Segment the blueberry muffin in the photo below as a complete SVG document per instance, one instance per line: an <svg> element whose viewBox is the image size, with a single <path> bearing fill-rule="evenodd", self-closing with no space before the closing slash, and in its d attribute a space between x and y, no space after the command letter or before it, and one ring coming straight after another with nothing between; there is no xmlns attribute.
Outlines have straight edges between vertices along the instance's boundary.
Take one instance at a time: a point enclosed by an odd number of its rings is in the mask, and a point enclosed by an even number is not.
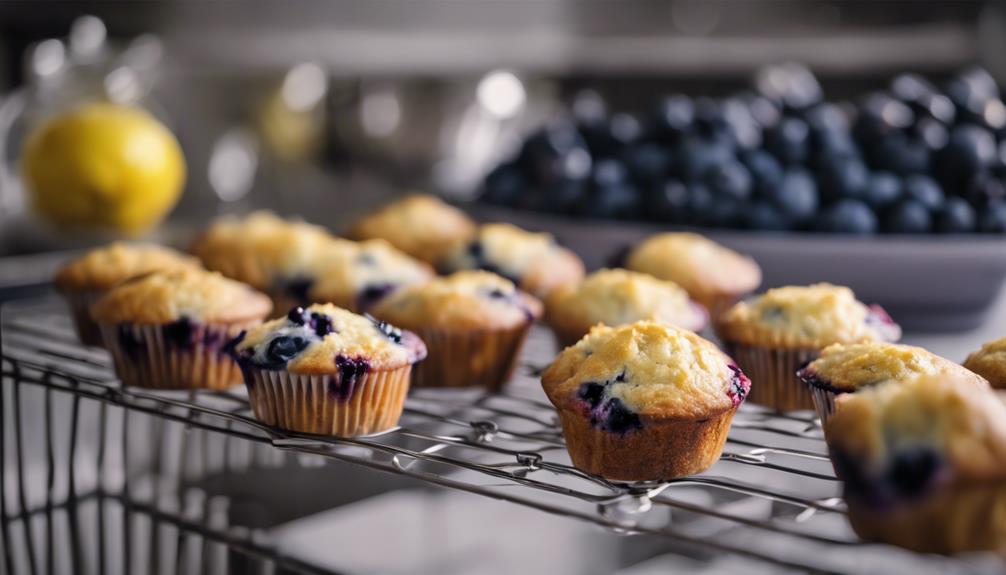
<svg viewBox="0 0 1006 575"><path fill-rule="evenodd" d="M599 323L611 326L617 326L644 320L666 323L694 331L700 331L707 324L707 313L703 307L690 299L688 293L673 282L660 280L647 274L618 269L603 269L588 275L581 283L563 285L552 291L546 301L546 319L562 347L572 345L588 333L591 327Z"/></svg>
<svg viewBox="0 0 1006 575"><path fill-rule="evenodd" d="M542 305L537 299L517 289L511 281L492 273L483 271L463 271L420 285L408 287L382 301L373 311L376 317L415 332L427 345L429 353L428 359L417 367L414 377L415 385L423 387L461 387L476 386L496 390L502 387L512 373L519 351L532 324L541 315Z"/></svg>
<svg viewBox="0 0 1006 575"><path fill-rule="evenodd" d="M378 320L358 315L330 304L293 308L287 315L251 329L231 341L234 356L241 367L255 416L267 424L291 431L348 437L377 433L395 427L402 412L413 365L425 358L426 350L422 341L415 335Z"/></svg>
<svg viewBox="0 0 1006 575"><path fill-rule="evenodd" d="M576 344L565 349L543 373L542 384L548 397L558 410L568 450L574 465L587 472L620 481L665 480L701 472L715 463L720 456L734 414L748 393L751 383L738 367L712 343L689 331L664 324L644 321L618 327L598 326Z"/></svg>
<svg viewBox="0 0 1006 575"><path fill-rule="evenodd" d="M243 218L224 217L212 224L192 245L191 250L207 268L252 286L273 298L275 312L280 313L294 305L305 304L309 299L309 292L316 279L319 260L332 258L336 254L354 249L355 243L336 238L320 227L299 221L286 220L266 211L260 211Z"/></svg>
<svg viewBox="0 0 1006 575"><path fill-rule="evenodd" d="M858 301L849 288L824 283L808 286L794 286L772 289L748 302L738 303L717 319L715 326L728 354L735 358L756 385L751 397L752 401L780 410L809 409L814 407L811 393L797 377L796 372L819 355L821 350L832 344L878 341L897 341L902 331L879 306L868 306Z"/></svg>
<svg viewBox="0 0 1006 575"><path fill-rule="evenodd" d="M370 240L363 242L346 242L352 244L345 249L333 250L316 264L316 278L308 292L308 300L316 302L332 302L338 306L360 313L367 311L379 301L402 287L427 282L435 274L430 266L399 251L383 240Z"/></svg>
<svg viewBox="0 0 1006 575"><path fill-rule="evenodd" d="M966 368L986 379L991 386L998 389L1006 389L1006 337L984 344L980 350L969 355L964 364Z"/></svg>
<svg viewBox="0 0 1006 575"><path fill-rule="evenodd" d="M64 265L54 277L55 287L68 302L79 338L86 345L101 346L102 342L100 330L89 314L89 307L113 287L126 280L148 273L161 270L167 271L185 268L201 268L198 260L171 249L155 245L131 244L117 242L88 252Z"/></svg>
<svg viewBox="0 0 1006 575"><path fill-rule="evenodd" d="M105 346L111 353L117 374L125 385L163 389L222 389L241 382L241 376L227 349L227 342L241 332L261 322L272 311L269 297L244 284L224 278L221 274L198 269L181 269L168 272L154 272L125 282L112 289L92 306L91 315L99 325Z"/></svg>
<svg viewBox="0 0 1006 575"><path fill-rule="evenodd" d="M521 289L541 298L546 297L551 290L560 285L581 280L585 272L582 261L571 251L558 245L552 235L545 233L532 233L508 224L494 223L481 226L472 240L460 243L451 248L438 264L442 272L447 273L464 270L479 269L494 272L512 281Z"/></svg>
<svg viewBox="0 0 1006 575"><path fill-rule="evenodd" d="M625 256L624 266L628 269L652 275L660 279L672 281L686 290L692 298L704 305L714 317L744 296L755 291L761 283L762 276L760 267L754 260L718 244L698 234L681 232L655 234L630 250Z"/></svg>
<svg viewBox="0 0 1006 575"><path fill-rule="evenodd" d="M918 347L884 342L873 341L853 344L836 344L829 346L822 351L820 357L799 371L798 376L811 392L815 406L822 423L826 423L828 418L834 411L834 403L837 396L882 383L912 379L919 376L946 373L958 374L965 379L969 379L979 386L988 386L983 379L956 363Z"/></svg>
<svg viewBox="0 0 1006 575"><path fill-rule="evenodd" d="M1006 407L1002 396L988 387L975 386L972 379L961 373L939 373L899 382L889 382L837 398L836 410L827 425L828 448L837 473L843 480L850 524L859 536L866 540L898 545L918 552L947 553L988 550L1006 557Z"/></svg>
<svg viewBox="0 0 1006 575"><path fill-rule="evenodd" d="M430 195L417 193L387 205L361 219L349 230L348 237L357 240L383 239L406 254L433 265L455 244L469 240L475 235L476 225L463 212Z"/></svg>

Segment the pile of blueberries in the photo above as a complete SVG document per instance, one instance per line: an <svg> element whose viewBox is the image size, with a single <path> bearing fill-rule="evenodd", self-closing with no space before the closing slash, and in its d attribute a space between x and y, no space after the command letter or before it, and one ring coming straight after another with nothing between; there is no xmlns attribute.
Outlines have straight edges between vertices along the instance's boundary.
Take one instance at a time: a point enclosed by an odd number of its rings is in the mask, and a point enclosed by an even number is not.
<svg viewBox="0 0 1006 575"><path fill-rule="evenodd" d="M577 93L564 114L527 136L515 158L496 166L485 178L481 200L488 203L531 210L591 217L655 221L677 225L782 231L791 230L854 234L1006 233L1006 109L995 81L985 70L971 69L958 74L941 90L917 74L895 76L887 91L871 93L854 103L824 101L818 81L805 68L789 66L762 71L756 83L758 88L723 99L674 95L664 98L648 116L609 111L601 95L591 91Z"/></svg>

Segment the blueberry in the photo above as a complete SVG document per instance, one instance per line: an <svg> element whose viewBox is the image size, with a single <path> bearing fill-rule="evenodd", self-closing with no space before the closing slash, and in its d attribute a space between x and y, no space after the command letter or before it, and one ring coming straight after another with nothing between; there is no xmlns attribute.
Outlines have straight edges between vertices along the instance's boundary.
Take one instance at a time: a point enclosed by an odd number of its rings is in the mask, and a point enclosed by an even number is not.
<svg viewBox="0 0 1006 575"><path fill-rule="evenodd" d="M720 165L733 159L733 151L729 143L720 138L708 138L695 135L683 137L675 151L679 171L687 179L696 179L701 177L713 167Z"/></svg>
<svg viewBox="0 0 1006 575"><path fill-rule="evenodd" d="M818 133L814 139L814 163L818 166L824 166L829 165L840 159L846 158L855 159L860 157L861 151L848 132L832 130Z"/></svg>
<svg viewBox="0 0 1006 575"><path fill-rule="evenodd" d="M483 186L482 199L490 203L509 206L515 205L519 197L526 187L525 179L519 166L514 163L504 163L496 167L486 176Z"/></svg>
<svg viewBox="0 0 1006 575"><path fill-rule="evenodd" d="M740 163L736 161L729 161L710 169L706 176L706 182L710 189L715 195L729 197L738 200L745 200L751 195L753 184L750 172Z"/></svg>
<svg viewBox="0 0 1006 575"><path fill-rule="evenodd" d="M936 166L942 180L949 186L963 185L974 173L982 171L995 161L997 153L995 140L991 133L979 126L966 124L955 127L951 132L947 144L941 152L938 157Z"/></svg>
<svg viewBox="0 0 1006 575"><path fill-rule="evenodd" d="M310 344L307 340L298 336L278 336L271 341L268 346L265 354L266 366L276 368L284 366L289 361L305 349Z"/></svg>
<svg viewBox="0 0 1006 575"><path fill-rule="evenodd" d="M577 93L573 98L570 107L571 112L575 121L581 126L597 126L602 124L607 118L607 104L602 96L597 92L593 90L584 90Z"/></svg>
<svg viewBox="0 0 1006 575"><path fill-rule="evenodd" d="M718 195L712 194L712 202L702 218L705 223L713 227L726 228L733 227L739 224L742 219L743 203L739 200L731 196Z"/></svg>
<svg viewBox="0 0 1006 575"><path fill-rule="evenodd" d="M533 177L536 182L549 182L562 175L564 158L575 150L585 151L586 145L575 126L567 121L558 121L541 128L526 139L520 151L519 160L525 172Z"/></svg>
<svg viewBox="0 0 1006 575"><path fill-rule="evenodd" d="M904 180L904 193L907 198L914 200L920 203L927 209L931 211L935 211L940 209L945 201L945 197L943 191L938 184L931 177L920 175L911 175Z"/></svg>
<svg viewBox="0 0 1006 575"><path fill-rule="evenodd" d="M998 87L993 77L986 71L980 68L974 68L963 73L954 78L947 87L947 94L958 109L958 112L968 117L973 117L979 115L983 107L988 100L999 97Z"/></svg>
<svg viewBox="0 0 1006 575"><path fill-rule="evenodd" d="M920 234L929 232L932 227L932 217L927 206L914 199L905 199L887 211L884 215L882 223L882 228L884 232L899 234Z"/></svg>
<svg viewBox="0 0 1006 575"><path fill-rule="evenodd" d="M745 207L743 211L743 217L746 227L754 230L773 231L785 230L789 227L789 223L785 215L773 205L766 201L762 200L756 200Z"/></svg>
<svg viewBox="0 0 1006 575"><path fill-rule="evenodd" d="M884 171L879 171L871 174L867 185L863 193L863 199L873 208L879 210L887 207L895 203L901 198L903 190L901 179L892 173Z"/></svg>
<svg viewBox="0 0 1006 575"><path fill-rule="evenodd" d="M762 143L762 127L754 118L747 104L739 98L730 98L723 103L723 113L728 127L728 131L738 148L745 150L757 149Z"/></svg>
<svg viewBox="0 0 1006 575"><path fill-rule="evenodd" d="M806 122L810 128L815 133L833 132L842 133L847 133L850 128L849 118L839 105L831 103L823 102L806 111L805 116Z"/></svg>
<svg viewBox="0 0 1006 575"><path fill-rule="evenodd" d="M864 203L858 200L850 199L844 199L829 207L820 216L817 227L823 232L863 235L875 233L878 227L877 218L873 211Z"/></svg>
<svg viewBox="0 0 1006 575"><path fill-rule="evenodd" d="M754 184L755 188L759 193L763 194L772 190L779 186L783 176L783 168L775 157L768 153L762 150L750 150L742 155L742 160L754 179Z"/></svg>
<svg viewBox="0 0 1006 575"><path fill-rule="evenodd" d="M694 104L689 97L682 95L672 95L662 100L658 106L653 122L656 135L665 139L674 139L688 131L692 126L695 116Z"/></svg>
<svg viewBox="0 0 1006 575"><path fill-rule="evenodd" d="M305 310L302 306L297 306L290 309L287 315L288 321L296 325L301 326L305 325L306 321L305 316Z"/></svg>
<svg viewBox="0 0 1006 575"><path fill-rule="evenodd" d="M716 138L730 134L730 127L725 115L723 107L713 99L705 97L700 97L694 101L694 126L699 134L708 138Z"/></svg>
<svg viewBox="0 0 1006 575"><path fill-rule="evenodd" d="M353 394L357 384L367 373L370 369L370 364L366 359L360 358L353 358L341 355L335 357L335 362L339 375L338 379L333 378L329 380L328 388L330 393L340 401L347 401Z"/></svg>
<svg viewBox="0 0 1006 575"><path fill-rule="evenodd" d="M700 224L705 223L709 219L708 215L712 209L714 202L714 198L708 187L700 183L693 183L688 186L688 212L691 224Z"/></svg>
<svg viewBox="0 0 1006 575"><path fill-rule="evenodd" d="M651 187L647 199L647 214L651 219L667 222L682 222L686 220L689 207L690 195L687 187L681 181L670 179Z"/></svg>
<svg viewBox="0 0 1006 575"><path fill-rule="evenodd" d="M979 231L983 233L1006 233L1006 202L1000 200L992 203L982 211L979 217Z"/></svg>
<svg viewBox="0 0 1006 575"><path fill-rule="evenodd" d="M896 133L883 138L874 149L874 155L876 164L896 173L904 174L928 173L930 166L930 150L924 142L908 137L901 133Z"/></svg>
<svg viewBox="0 0 1006 575"><path fill-rule="evenodd" d="M819 175L819 182L822 196L830 201L835 201L845 198L860 197L864 191L869 180L869 172L863 162L857 159L849 158L839 158L822 169Z"/></svg>
<svg viewBox="0 0 1006 575"><path fill-rule="evenodd" d="M613 159L604 159L599 161L595 165L591 180L592 185L596 188L600 188L616 186L625 183L628 179L628 173L625 166L621 161Z"/></svg>
<svg viewBox="0 0 1006 575"><path fill-rule="evenodd" d="M638 190L630 184L625 183L596 187L590 200L586 202L582 209L582 213L595 217L608 218L619 218L630 219L638 216L641 200Z"/></svg>
<svg viewBox="0 0 1006 575"><path fill-rule="evenodd" d="M994 202L1001 200L1006 199L1006 189L1001 179L985 171L974 173L964 188L964 197L970 201L973 205L980 209Z"/></svg>
<svg viewBox="0 0 1006 575"><path fill-rule="evenodd" d="M770 193L765 195L781 213L797 222L803 222L815 214L819 203L817 187L813 179L807 171L800 169L787 170L779 186Z"/></svg>
<svg viewBox="0 0 1006 575"><path fill-rule="evenodd" d="M319 338L323 338L327 335L336 331L329 316L316 312L312 312L310 318L310 326Z"/></svg>
<svg viewBox="0 0 1006 575"><path fill-rule="evenodd" d="M637 141L642 134L642 127L638 119L634 116L630 114L620 112L612 115L609 122L609 132L612 143L618 148L622 148Z"/></svg>
<svg viewBox="0 0 1006 575"><path fill-rule="evenodd" d="M942 233L950 233L954 234L969 233L974 231L976 223L976 218L974 210L966 200L958 197L950 197L936 216L936 231Z"/></svg>
<svg viewBox="0 0 1006 575"><path fill-rule="evenodd" d="M610 398L606 403L602 409L605 414L603 421L599 422L602 428L613 433L624 434L630 431L642 428L642 423L639 415L627 408L621 400L617 398Z"/></svg>
<svg viewBox="0 0 1006 575"><path fill-rule="evenodd" d="M162 331L165 342L169 345L181 349L192 349L194 342L194 337L195 327L192 321L186 317L182 317L175 321L167 324L162 327Z"/></svg>
<svg viewBox="0 0 1006 575"><path fill-rule="evenodd" d="M790 117L783 120L772 130L767 135L767 147L783 164L799 164L805 162L809 155L810 133L808 125L802 119Z"/></svg>
<svg viewBox="0 0 1006 575"><path fill-rule="evenodd" d="M402 330L385 321L379 320L373 317L368 314L367 316L372 322L377 330L388 339L397 344L400 344L402 340Z"/></svg>
<svg viewBox="0 0 1006 575"><path fill-rule="evenodd" d="M931 151L941 150L946 145L949 140L949 132L945 126L939 121L929 118L923 118L913 126L912 131L916 139Z"/></svg>
<svg viewBox="0 0 1006 575"><path fill-rule="evenodd" d="M926 80L917 74L907 73L903 73L895 77L891 83L891 92L894 97L907 104L911 105L936 92L935 88Z"/></svg>
<svg viewBox="0 0 1006 575"><path fill-rule="evenodd" d="M642 183L652 183L660 180L668 174L672 166L672 158L670 153L665 147L651 143L629 147L623 156L625 163L632 177Z"/></svg>
<svg viewBox="0 0 1006 575"><path fill-rule="evenodd" d="M582 202L586 198L588 190L588 185L584 182L568 180L564 180L555 183L542 192L541 210L556 213L572 213Z"/></svg>
<svg viewBox="0 0 1006 575"><path fill-rule="evenodd" d="M942 458L934 450L920 448L912 450L897 452L892 459L886 475L888 480L896 493L905 498L914 498L926 492L937 479L944 465Z"/></svg>
<svg viewBox="0 0 1006 575"><path fill-rule="evenodd" d="M861 142L867 142L874 141L911 126L915 120L915 116L911 108L887 94L883 93L874 93L867 96L861 103L857 120L853 128L854 135Z"/></svg>
<svg viewBox="0 0 1006 575"><path fill-rule="evenodd" d="M605 386L601 384L593 382L582 383L577 394L579 398L588 404L591 408L595 408L599 407L604 398L605 390Z"/></svg>

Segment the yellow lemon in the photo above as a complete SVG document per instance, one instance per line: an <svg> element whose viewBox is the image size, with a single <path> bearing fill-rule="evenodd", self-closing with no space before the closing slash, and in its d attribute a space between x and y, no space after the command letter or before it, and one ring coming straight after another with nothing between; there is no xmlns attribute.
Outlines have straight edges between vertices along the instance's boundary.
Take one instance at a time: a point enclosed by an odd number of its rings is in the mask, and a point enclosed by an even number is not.
<svg viewBox="0 0 1006 575"><path fill-rule="evenodd" d="M29 136L22 155L23 176L35 210L58 226L78 228L105 228L127 233L141 232L158 223L175 204L180 196L186 173L184 158L178 141L167 128L146 111L130 106L92 102L50 118Z"/></svg>

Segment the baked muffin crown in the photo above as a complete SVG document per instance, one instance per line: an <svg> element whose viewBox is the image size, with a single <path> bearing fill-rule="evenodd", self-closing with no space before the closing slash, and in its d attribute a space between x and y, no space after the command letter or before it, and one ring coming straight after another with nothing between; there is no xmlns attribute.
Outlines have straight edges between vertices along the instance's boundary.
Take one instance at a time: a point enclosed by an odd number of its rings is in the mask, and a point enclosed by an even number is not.
<svg viewBox="0 0 1006 575"><path fill-rule="evenodd" d="M819 358L813 361L800 371L800 376L804 381L846 392L890 381L898 381L910 379L923 375L943 373L955 373L973 380L976 385L986 385L982 378L958 364L919 347L876 341L850 344L834 344L824 349Z"/></svg>
<svg viewBox="0 0 1006 575"><path fill-rule="evenodd" d="M740 403L747 394L750 383L729 358L710 342L689 331L655 322L642 321L619 327L597 326L575 345L565 349L542 374L542 383L546 393L555 405L581 405L585 410L605 404L611 412L622 411L620 419L639 418L697 420L731 409Z"/></svg>
<svg viewBox="0 0 1006 575"><path fill-rule="evenodd" d="M316 304L305 308L294 308L285 316L254 327L234 342L234 352L239 361L248 362L262 369L280 369L299 374L330 374L346 368L355 369L392 369L417 362L426 356L425 346L414 335L371 317L359 315L331 304Z"/></svg>
<svg viewBox="0 0 1006 575"><path fill-rule="evenodd" d="M1006 406L999 395L989 387L975 386L973 380L961 373L940 373L922 376L906 381L893 381L841 396L836 400L836 411L827 424L827 438L836 469L845 481L848 495L881 506L921 497L935 488L954 481L999 480L1006 478Z"/></svg>
<svg viewBox="0 0 1006 575"><path fill-rule="evenodd" d="M268 211L258 211L242 218L229 216L218 219L192 244L191 250L208 268L263 290L274 290L286 282L311 274L318 260L324 253L350 248L353 243L332 236L322 227L300 221L283 219Z"/></svg>
<svg viewBox="0 0 1006 575"><path fill-rule="evenodd" d="M272 308L269 298L245 284L225 278L221 273L192 268L147 274L127 281L113 288L91 307L91 314L96 321L104 323L165 324L184 318L194 321L225 323L239 322L266 316Z"/></svg>
<svg viewBox="0 0 1006 575"><path fill-rule="evenodd" d="M357 243L349 242L340 249L330 251L315 265L316 277L308 292L308 299L314 301L333 301L355 310L365 310L384 297L403 286L426 282L434 276L430 266L403 253L384 240L376 239Z"/></svg>
<svg viewBox="0 0 1006 575"><path fill-rule="evenodd" d="M132 244L120 242L115 242L106 246L92 250L64 265L56 274L54 282L59 289L66 291L100 291L105 290L133 277L160 270L172 270L184 268L201 268L199 261L195 258L165 247L152 244Z"/></svg>
<svg viewBox="0 0 1006 575"><path fill-rule="evenodd" d="M1006 337L983 344L980 350L970 354L964 363L964 367L983 377L994 387L1000 389L1006 388Z"/></svg>
<svg viewBox="0 0 1006 575"><path fill-rule="evenodd" d="M611 326L623 325L641 320L653 320L697 331L705 325L706 313L701 307L691 301L687 292L675 283L658 279L650 275L621 269L603 269L588 275L581 283L562 285L551 292L546 301L546 312L550 322L571 322L589 326L601 323Z"/></svg>
<svg viewBox="0 0 1006 575"><path fill-rule="evenodd" d="M349 237L357 240L384 239L399 250L429 263L434 263L455 243L469 239L475 234L476 227L472 220L460 210L431 195L425 194L414 194L386 205L365 216L350 229Z"/></svg>
<svg viewBox="0 0 1006 575"><path fill-rule="evenodd" d="M532 321L541 316L542 306L537 299L517 289L512 281L490 272L474 270L469 270L438 278L424 284L407 287L390 296L375 307L374 316L412 328L431 327L448 330L501 329L516 327Z"/></svg>
<svg viewBox="0 0 1006 575"><path fill-rule="evenodd" d="M743 294L752 292L760 285L762 277L760 268L755 261L698 234L685 232L654 234L630 250L625 259L625 267L631 270L649 274L661 279L673 281L702 301L720 294Z"/></svg>
<svg viewBox="0 0 1006 575"><path fill-rule="evenodd" d="M585 273L582 261L569 250L558 245L551 234L530 232L509 224L491 223L480 226L475 237L470 241L457 244L439 261L438 268L447 273L464 270L479 269L491 271L509 279L522 288L541 298L558 285L581 279Z"/></svg>
<svg viewBox="0 0 1006 575"><path fill-rule="evenodd" d="M718 331L724 339L755 345L816 348L836 343L851 343L867 341L897 341L902 331L879 306L868 306L858 301L850 288L824 283L807 286L789 286L771 289L749 302L740 302L725 312L718 320Z"/></svg>

